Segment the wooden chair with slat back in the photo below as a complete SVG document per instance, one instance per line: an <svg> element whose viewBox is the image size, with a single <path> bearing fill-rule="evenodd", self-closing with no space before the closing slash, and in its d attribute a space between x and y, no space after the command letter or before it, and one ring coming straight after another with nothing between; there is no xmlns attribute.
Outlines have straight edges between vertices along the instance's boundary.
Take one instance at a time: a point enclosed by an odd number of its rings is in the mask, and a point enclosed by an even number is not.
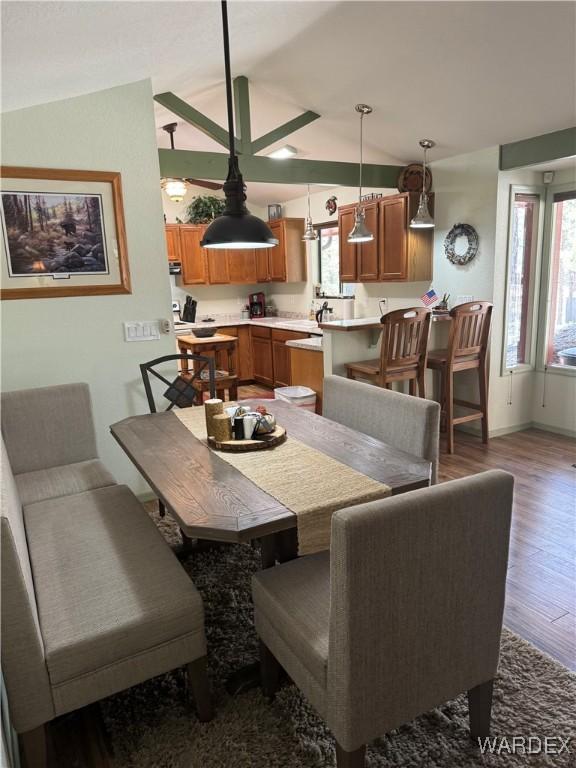
<svg viewBox="0 0 576 768"><path fill-rule="evenodd" d="M347 377L351 379L364 379L376 385L390 389L393 381L409 381L409 394L416 395L417 384L419 397L425 397L425 386L424 379L431 314L430 309L415 307L390 312L382 317L382 330L380 359L346 364Z"/></svg>
<svg viewBox="0 0 576 768"><path fill-rule="evenodd" d="M488 351L492 310L493 306L490 302L478 301L458 305L451 310L451 325L447 349L430 351L428 355L428 367L441 372L441 400L444 422L444 427L447 432L447 446L449 454L454 452L454 425L480 419L482 424L482 442L488 443ZM454 373L474 369L478 370L479 404L454 398ZM454 417L454 404L473 412L462 416Z"/></svg>

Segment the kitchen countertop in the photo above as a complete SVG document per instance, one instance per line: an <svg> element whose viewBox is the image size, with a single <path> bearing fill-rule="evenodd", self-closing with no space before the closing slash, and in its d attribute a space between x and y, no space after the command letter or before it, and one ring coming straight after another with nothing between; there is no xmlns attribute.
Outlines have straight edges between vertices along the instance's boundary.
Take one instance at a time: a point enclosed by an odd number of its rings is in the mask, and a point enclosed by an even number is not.
<svg viewBox="0 0 576 768"><path fill-rule="evenodd" d="M286 346L301 349L322 352L322 338L319 336L315 336L307 339L290 340L286 342Z"/></svg>
<svg viewBox="0 0 576 768"><path fill-rule="evenodd" d="M345 332L374 329L382 327L380 317L372 317L370 318L361 318L346 320L338 320L320 324L320 328L324 330ZM450 314L436 314L432 313L432 322L447 321L451 320Z"/></svg>
<svg viewBox="0 0 576 768"><path fill-rule="evenodd" d="M177 335L193 332L195 328L220 328L253 325L312 334L321 337L323 332L318 326L316 322L303 319L282 317L267 317L269 318L251 319L232 318L224 320L217 319L213 322L202 322L175 324L174 329Z"/></svg>

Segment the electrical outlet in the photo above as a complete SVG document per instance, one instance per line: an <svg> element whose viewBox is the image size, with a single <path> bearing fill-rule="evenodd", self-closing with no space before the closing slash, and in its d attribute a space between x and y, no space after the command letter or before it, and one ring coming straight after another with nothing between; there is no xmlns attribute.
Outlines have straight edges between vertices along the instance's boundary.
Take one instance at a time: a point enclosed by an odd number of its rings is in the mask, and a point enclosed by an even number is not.
<svg viewBox="0 0 576 768"><path fill-rule="evenodd" d="M149 321L128 321L123 323L124 331L124 337L126 342L146 341L159 340L160 334L159 322L155 320Z"/></svg>

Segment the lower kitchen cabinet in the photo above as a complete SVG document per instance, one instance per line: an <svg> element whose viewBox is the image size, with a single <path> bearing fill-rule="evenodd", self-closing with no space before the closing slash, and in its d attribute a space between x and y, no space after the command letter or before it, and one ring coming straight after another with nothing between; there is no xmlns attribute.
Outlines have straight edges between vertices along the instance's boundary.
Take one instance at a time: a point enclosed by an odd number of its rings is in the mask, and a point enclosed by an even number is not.
<svg viewBox="0 0 576 768"><path fill-rule="evenodd" d="M271 332L270 328L264 328L256 326L250 326L250 331L252 347L253 379L257 382L264 384L268 386L273 386L274 382L273 362Z"/></svg>
<svg viewBox="0 0 576 768"><path fill-rule="evenodd" d="M274 380L274 386L290 386L292 382L290 356L291 348L286 346L286 341L298 339L308 338L308 334L304 333L293 332L277 329L273 329L271 334L272 342L272 349Z"/></svg>
<svg viewBox="0 0 576 768"><path fill-rule="evenodd" d="M291 382L290 357L290 348L286 346L286 341L298 339L308 338L310 334L269 328L258 326L250 326L250 330L252 345L253 379L257 382L270 386L290 386Z"/></svg>

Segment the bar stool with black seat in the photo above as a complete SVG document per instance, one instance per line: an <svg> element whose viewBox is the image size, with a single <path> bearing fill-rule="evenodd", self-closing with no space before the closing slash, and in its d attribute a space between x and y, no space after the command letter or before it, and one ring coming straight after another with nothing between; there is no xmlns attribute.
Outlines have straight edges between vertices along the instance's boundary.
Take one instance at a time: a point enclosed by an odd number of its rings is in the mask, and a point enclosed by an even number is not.
<svg viewBox="0 0 576 768"><path fill-rule="evenodd" d="M352 379L363 379L378 386L390 389L393 381L409 381L409 395L416 395L417 384L419 397L425 397L425 384L424 379L431 314L430 309L415 307L390 312L382 317L382 333L380 359L346 364L347 378Z"/></svg>
<svg viewBox="0 0 576 768"><path fill-rule="evenodd" d="M478 301L457 305L450 311L451 325L447 349L433 350L428 353L428 367L441 372L441 402L444 424L447 434L447 449L450 454L454 453L454 425L480 419L482 423L482 443L488 443L488 375L487 358L492 310L493 306L490 302ZM474 369L478 370L479 404L454 398L454 373ZM457 417L453 416L455 404L473 412Z"/></svg>

